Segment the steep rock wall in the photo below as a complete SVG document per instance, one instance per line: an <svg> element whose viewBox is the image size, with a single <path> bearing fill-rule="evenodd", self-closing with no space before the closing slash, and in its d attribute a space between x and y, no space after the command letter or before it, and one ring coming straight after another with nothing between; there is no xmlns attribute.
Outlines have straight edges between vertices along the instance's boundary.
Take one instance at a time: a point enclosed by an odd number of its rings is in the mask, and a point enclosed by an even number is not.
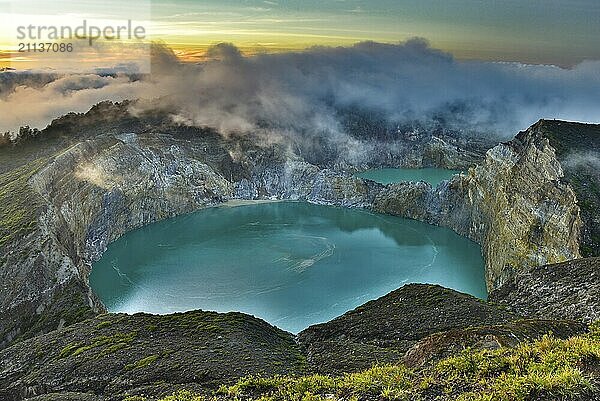
<svg viewBox="0 0 600 401"><path fill-rule="evenodd" d="M579 257L579 238L582 225L576 196L569 184L563 181L563 170L549 141L533 126L518 135L513 141L496 146L488 152L483 163L465 174L461 174L435 188L425 183L403 183L389 186L378 195L374 203L374 209L379 212L394 214L448 227L482 245L482 250L486 264L486 278L488 290L492 291L508 281L518 269L561 262Z"/></svg>
<svg viewBox="0 0 600 401"><path fill-rule="evenodd" d="M37 198L40 204L35 223L36 227L31 234L5 246L2 273L3 285L0 291L0 345L4 345L15 338L49 330L75 321L103 308L86 285L91 263L98 259L108 244L126 232L158 220L194 210L219 202L232 194L232 185L206 165L174 146L162 148L154 147L151 139L107 135L94 140L82 142L53 157L27 181L31 199Z"/></svg>
<svg viewBox="0 0 600 401"><path fill-rule="evenodd" d="M88 278L92 263L100 258L107 245L125 233L153 222L218 204L229 199L290 199L352 207L367 207L372 204L375 195L382 186L366 182L351 175L318 168L297 158L275 155L259 163L246 156L238 163L240 179L232 175L225 179L223 163L205 163L211 150L196 142L168 136L126 134L122 135L105 134L76 144L48 159L36 163L37 168L21 183L24 188L23 202L30 202L30 209L37 209L28 222L32 227L28 235L13 235L2 245L0 301L0 349L18 337L25 338L76 322L104 309L89 287Z"/></svg>
<svg viewBox="0 0 600 401"><path fill-rule="evenodd" d="M91 263L99 258L109 244L124 233L155 221L217 204L228 199L292 199L339 206L372 208L376 211L407 217L447 227L481 244L485 259L488 289L492 291L509 280L517 269L578 258L581 221L575 193L562 179L564 173L547 139L534 127L507 144L501 144L489 151L481 165L434 188L425 183L406 183L384 186L335 170L316 166L282 148L264 149L227 141L201 133L174 135L147 133L117 135L105 134L89 137L46 159L32 161L24 168L0 176L0 196L10 204L0 209L0 349L18 337L24 338L81 320L104 308L90 290L87 280ZM18 183L13 189L10 182Z"/></svg>

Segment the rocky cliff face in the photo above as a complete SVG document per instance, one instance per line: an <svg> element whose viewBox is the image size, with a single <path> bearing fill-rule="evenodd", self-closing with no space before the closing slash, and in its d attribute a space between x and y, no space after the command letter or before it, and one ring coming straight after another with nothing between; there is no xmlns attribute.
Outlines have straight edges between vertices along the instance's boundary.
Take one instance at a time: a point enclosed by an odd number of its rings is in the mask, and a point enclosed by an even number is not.
<svg viewBox="0 0 600 401"><path fill-rule="evenodd" d="M556 154L564 172L564 180L571 185L576 194L581 211L581 215L583 224L581 240L581 252L584 257L600 256L600 125L575 123L552 120L544 120L535 125L539 133L549 140L551 146L556 150Z"/></svg>
<svg viewBox="0 0 600 401"><path fill-rule="evenodd" d="M486 263L486 278L489 291L494 290L509 280L518 269L560 262L579 257L579 239L582 223L575 193L569 184L565 182L563 170L548 139L535 126L518 135L513 141L499 145L488 151L484 162L467 173L459 175L435 188L425 183L403 183L390 186L379 193L374 203L375 211L408 217L451 228L457 232L481 244Z"/></svg>
<svg viewBox="0 0 600 401"><path fill-rule="evenodd" d="M3 249L4 259L2 269L3 286L0 292L0 304L4 315L13 319L1 319L0 327L5 342L32 330L42 331L69 323L79 318L71 314L86 314L87 309L102 311L102 306L95 299L87 285L90 264L100 256L108 244L126 232L157 220L198 209L219 202L233 193L232 185L206 165L179 148L175 142L164 148L159 138L108 135L79 143L50 158L29 177L25 184L28 189L27 197L38 202L39 206L30 223L34 228L31 233L6 244ZM72 299L73 306L64 310L63 296Z"/></svg>
<svg viewBox="0 0 600 401"><path fill-rule="evenodd" d="M218 204L230 199L291 199L351 207L369 207L381 186L356 178L348 174L314 166L280 148L265 149L247 144L247 152L236 154L239 143L229 143L217 135L198 132L194 135L151 132L147 133L104 134L88 137L0 176L3 199L0 218L1 249L0 272L2 283L0 290L0 349L16 338L24 338L73 323L103 310L103 306L95 297L88 285L88 277L92 263L100 257L108 244L126 232L159 220Z"/></svg>
<svg viewBox="0 0 600 401"><path fill-rule="evenodd" d="M356 178L346 171L354 171L361 166L309 163L305 157L283 145L256 145L251 138L224 138L213 132L165 123L163 116L132 117L116 105L100 105L85 115L65 116L40 135L38 144L28 142L16 150L5 148L1 151L0 200L0 349L16 338L24 338L84 319L103 309L86 283L91 263L99 258L109 244L124 233L155 221L217 204L229 199L290 199L350 207L363 207L449 227L481 244L485 256L488 286L491 291L507 281L517 269L572 259L579 256L578 239L581 222L574 192L563 180L563 170L546 138L535 127L519 135L515 140L492 149L479 166L435 188L423 183L407 183L385 186ZM429 138L421 162L460 165L461 153L443 141ZM464 164L477 156L471 152L465 152Z"/></svg>
<svg viewBox="0 0 600 401"><path fill-rule="evenodd" d="M349 174L328 169L323 169L295 158L275 165L252 165L250 176L235 183L235 197L239 199L251 200L268 198L275 199L301 200L319 204L337 205L347 207L358 207L365 208L371 206L375 196L383 186L373 182L363 180Z"/></svg>

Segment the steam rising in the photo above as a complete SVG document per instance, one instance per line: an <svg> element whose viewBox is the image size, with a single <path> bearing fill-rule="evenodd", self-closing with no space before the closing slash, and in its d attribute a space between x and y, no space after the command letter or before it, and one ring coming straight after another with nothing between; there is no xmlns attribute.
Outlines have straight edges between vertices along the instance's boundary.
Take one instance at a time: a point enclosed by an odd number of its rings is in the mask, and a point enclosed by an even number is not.
<svg viewBox="0 0 600 401"><path fill-rule="evenodd" d="M348 48L317 47L303 52L244 57L232 44L220 44L209 49L207 62L192 65L179 62L169 48L158 46L153 50L153 75L136 79L124 74L88 74L37 78L33 75L15 72L0 74L0 131L13 131L24 125L42 128L53 119L71 111L82 112L101 100L160 99L177 110L172 119L180 123L216 128L225 135L234 132L276 132L285 134L344 135L339 111L358 109L378 114L395 123L428 127L435 124L451 129L470 133L508 137L541 118L552 118L600 123L600 61L588 61L568 70L553 66L457 61L450 54L431 48L425 40L413 39L401 44L360 43Z"/></svg>
<svg viewBox="0 0 600 401"><path fill-rule="evenodd" d="M580 152L572 153L568 155L563 163L567 167L573 169L577 169L582 168L588 171L596 172L600 176L600 153L593 151L588 151L586 152Z"/></svg>

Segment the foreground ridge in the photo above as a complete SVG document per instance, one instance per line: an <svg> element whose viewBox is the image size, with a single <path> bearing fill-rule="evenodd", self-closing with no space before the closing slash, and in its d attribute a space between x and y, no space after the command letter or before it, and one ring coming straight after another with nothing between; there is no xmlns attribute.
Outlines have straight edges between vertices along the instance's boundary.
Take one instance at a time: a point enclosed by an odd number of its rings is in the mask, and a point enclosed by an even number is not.
<svg viewBox="0 0 600 401"><path fill-rule="evenodd" d="M597 364L600 358L600 325L591 326L591 333L562 340L548 334L535 341L521 343L513 349L504 347L492 350L479 350L468 348L458 354L421 369L412 370L403 365L378 365L358 373L351 373L339 376L317 375L303 376L245 377L232 386L223 386L212 395L198 394L183 390L160 400L166 401L253 400L273 401L312 400L446 400L473 401L500 400L522 401L529 400L596 400L599 395L600 376ZM143 396L126 397L125 401L142 401L147 399Z"/></svg>
<svg viewBox="0 0 600 401"><path fill-rule="evenodd" d="M588 334L588 326L577 321L531 319L508 311L504 308L440 286L411 284L364 305L330 322L310 327L296 337L254 317L238 313L223 314L199 311L163 316L143 314L132 315L108 314L44 335L20 342L0 352L0 398L4 401L75 399L85 401L118 401L135 396L156 400L184 389L203 396L257 399L264 395L283 400L303 399L296 392L303 388L316 396L335 394L341 399L349 399L353 394L362 399L381 399L383 388L394 385L395 390L386 394L393 400L400 390L417 394L425 383L432 383L423 394L445 394L446 387L455 383L455 393L462 389L465 372L472 374L470 391L477 391L475 377L485 379L504 372L520 383L524 369L532 370L543 352L550 367L553 359L557 370L544 369L545 380L559 380L563 370L579 389L589 391L585 383L594 383L599 364L597 339ZM530 353L527 345L539 341ZM580 378L573 369L581 369Z"/></svg>

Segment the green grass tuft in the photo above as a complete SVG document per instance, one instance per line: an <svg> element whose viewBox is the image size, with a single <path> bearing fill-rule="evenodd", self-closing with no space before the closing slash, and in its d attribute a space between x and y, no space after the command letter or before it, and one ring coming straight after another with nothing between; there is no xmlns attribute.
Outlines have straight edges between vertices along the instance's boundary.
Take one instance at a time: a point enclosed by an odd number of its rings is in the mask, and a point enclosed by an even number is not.
<svg viewBox="0 0 600 401"><path fill-rule="evenodd" d="M158 355L150 355L134 363L128 364L125 367L126 370L131 370L145 367L150 365L156 361L160 356Z"/></svg>
<svg viewBox="0 0 600 401"><path fill-rule="evenodd" d="M64 358L72 356L74 357L96 348L107 346L97 357L102 357L125 347L137 336L137 332L125 333L117 333L111 336L102 336L94 338L90 344L75 343L70 344L63 348L59 354L59 358Z"/></svg>
<svg viewBox="0 0 600 401"><path fill-rule="evenodd" d="M414 400L426 398L457 401L523 401L535 399L560 399L579 396L597 390L598 378L593 371L600 363L600 323L593 323L588 334L563 340L547 335L534 341L522 343L514 348L502 348L495 350L467 350L419 370L411 370L401 365L389 365L375 366L365 371L337 376L320 375L263 377L255 376L243 378L233 385L220 387L212 398L198 395L186 391L177 393L160 401L254 400L259 401L320 401L333 399L350 400L366 399L389 400Z"/></svg>

